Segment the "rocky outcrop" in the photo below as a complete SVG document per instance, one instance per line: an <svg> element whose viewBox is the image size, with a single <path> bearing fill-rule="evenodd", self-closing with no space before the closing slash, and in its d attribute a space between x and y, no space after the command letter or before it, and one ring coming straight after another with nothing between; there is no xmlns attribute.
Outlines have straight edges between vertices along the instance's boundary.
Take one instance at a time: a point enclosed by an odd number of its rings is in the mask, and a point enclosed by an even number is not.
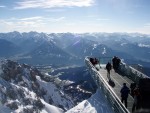
<svg viewBox="0 0 150 113"><path fill-rule="evenodd" d="M44 87L44 83L47 85L53 84L53 88L54 87L56 86L54 84L50 82L51 80L50 76L43 74L37 69L26 64L20 64L16 62L9 60L5 60L0 63L1 64L0 69L1 67L0 80L0 101L1 101L3 105L5 105L11 109L11 110L15 110L19 109L20 106L24 106L22 110L23 113L29 113L38 112L44 109L45 105L42 103L41 99L45 101L46 103L51 104L58 107L60 106L64 109L63 102L59 105L60 102L56 103L56 102L52 96L56 94L51 94L49 90L48 92L48 87L50 86ZM69 102L69 101L67 98L66 100ZM59 93L59 90L56 91ZM65 103L65 99L63 99L64 101ZM64 98L63 95L62 98ZM51 92L54 93L56 92Z"/></svg>
<svg viewBox="0 0 150 113"><path fill-rule="evenodd" d="M14 61L9 60L5 60L0 63L0 102L5 106L6 106L12 110L16 111L21 108L21 112L26 113L32 113L39 112L46 108L47 109L46 105L51 105L56 106L66 112L69 108L70 109L83 100L89 98L92 94L94 92L93 90L89 91L87 90L91 87L87 86L88 82L86 84L84 81L79 83L72 83L67 81L69 80L62 80L57 77L49 76L51 75L41 73L37 68L30 66L26 64L20 64Z"/></svg>

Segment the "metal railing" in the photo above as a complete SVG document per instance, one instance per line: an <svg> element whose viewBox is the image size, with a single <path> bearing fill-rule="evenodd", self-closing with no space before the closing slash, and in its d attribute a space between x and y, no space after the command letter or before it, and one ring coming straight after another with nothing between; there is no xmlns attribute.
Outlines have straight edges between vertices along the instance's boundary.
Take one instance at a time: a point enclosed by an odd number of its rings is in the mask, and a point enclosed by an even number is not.
<svg viewBox="0 0 150 113"><path fill-rule="evenodd" d="M134 82L138 84L140 79L145 78L149 78L149 77L136 69L131 66L128 65L122 62L121 63L119 67L119 71L122 75L126 76Z"/></svg>
<svg viewBox="0 0 150 113"><path fill-rule="evenodd" d="M145 74L139 71L133 67L128 65L122 61L121 62L119 66L119 73L120 71L121 75L126 76L134 82L138 84L140 79L145 78L150 78L150 77L149 77ZM99 61L99 65L103 64L107 64L107 63L112 61L112 57L97 57L97 58Z"/></svg>
<svg viewBox="0 0 150 113"><path fill-rule="evenodd" d="M88 57L86 57L85 60L85 62L89 70L92 77L97 85L102 91L105 95L105 98L106 96L108 102L111 104L112 108L115 113L130 113L122 103L118 97L115 93L111 88L107 82L96 69L90 61Z"/></svg>

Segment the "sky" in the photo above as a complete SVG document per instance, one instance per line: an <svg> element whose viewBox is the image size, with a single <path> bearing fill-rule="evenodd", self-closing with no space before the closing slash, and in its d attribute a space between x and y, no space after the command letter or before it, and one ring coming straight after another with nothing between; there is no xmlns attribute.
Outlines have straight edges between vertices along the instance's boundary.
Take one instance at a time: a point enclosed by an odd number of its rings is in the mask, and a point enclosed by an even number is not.
<svg viewBox="0 0 150 113"><path fill-rule="evenodd" d="M14 31L25 32L33 31L50 33L54 32L55 33L70 32L74 33L97 32L128 32L130 33L135 32L147 34L150 34L150 0L0 0L0 32L10 32Z"/></svg>

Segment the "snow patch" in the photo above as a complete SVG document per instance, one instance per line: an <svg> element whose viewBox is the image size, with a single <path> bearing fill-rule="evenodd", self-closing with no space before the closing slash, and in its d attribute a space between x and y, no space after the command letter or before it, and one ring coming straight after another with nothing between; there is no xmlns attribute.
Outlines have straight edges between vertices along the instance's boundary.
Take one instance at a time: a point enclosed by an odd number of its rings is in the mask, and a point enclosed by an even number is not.
<svg viewBox="0 0 150 113"><path fill-rule="evenodd" d="M62 92L60 92L56 86L50 82L46 82L42 80L41 79L41 78L37 76L36 78L37 78L39 85L40 83L40 88L42 88L46 90L47 91L47 95L50 95L52 99L56 106L57 105L64 105L65 109L71 108L73 105L72 101L71 103L70 100L66 99L65 99L64 95L65 96ZM49 102L49 96L45 96L45 101L48 102ZM61 82L58 78L57 81L54 82ZM54 113L53 111L52 113Z"/></svg>
<svg viewBox="0 0 150 113"><path fill-rule="evenodd" d="M141 44L138 44L139 47L143 47L150 48L150 45L148 45L140 43Z"/></svg>
<svg viewBox="0 0 150 113"><path fill-rule="evenodd" d="M73 44L73 46L79 43L81 41L79 40L77 41Z"/></svg>
<svg viewBox="0 0 150 113"><path fill-rule="evenodd" d="M47 103L43 100L41 98L41 102L45 105L45 109L42 110L41 113L63 113L63 110L59 108L54 106Z"/></svg>
<svg viewBox="0 0 150 113"><path fill-rule="evenodd" d="M106 48L104 46L102 54L106 54Z"/></svg>
<svg viewBox="0 0 150 113"><path fill-rule="evenodd" d="M93 47L93 51L97 46L97 44L94 44Z"/></svg>
<svg viewBox="0 0 150 113"><path fill-rule="evenodd" d="M122 43L121 46L123 46L127 44L128 43Z"/></svg>
<svg viewBox="0 0 150 113"><path fill-rule="evenodd" d="M67 111L66 113L114 113L113 110L105 98L105 96L99 88L96 93L90 98L87 100L85 100L83 101L73 108Z"/></svg>

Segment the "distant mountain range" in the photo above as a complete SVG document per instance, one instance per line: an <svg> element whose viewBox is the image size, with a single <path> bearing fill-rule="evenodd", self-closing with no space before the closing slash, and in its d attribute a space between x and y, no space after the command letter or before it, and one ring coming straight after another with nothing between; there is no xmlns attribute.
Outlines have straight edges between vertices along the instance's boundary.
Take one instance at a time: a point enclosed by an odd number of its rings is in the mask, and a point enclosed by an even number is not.
<svg viewBox="0 0 150 113"><path fill-rule="evenodd" d="M21 62L25 62L31 64L53 64L74 65L84 65L84 57L86 56L101 57L112 57L116 55L123 59L124 59L124 61L130 64L137 64L139 63L144 66L149 67L150 61L150 35L138 34L116 33L86 33L82 34L64 33L52 33L50 34L34 32L22 33L15 31L14 32L4 33L0 33L0 38L1 48L0 57L13 59L17 60ZM52 59L54 60L49 60Z"/></svg>

